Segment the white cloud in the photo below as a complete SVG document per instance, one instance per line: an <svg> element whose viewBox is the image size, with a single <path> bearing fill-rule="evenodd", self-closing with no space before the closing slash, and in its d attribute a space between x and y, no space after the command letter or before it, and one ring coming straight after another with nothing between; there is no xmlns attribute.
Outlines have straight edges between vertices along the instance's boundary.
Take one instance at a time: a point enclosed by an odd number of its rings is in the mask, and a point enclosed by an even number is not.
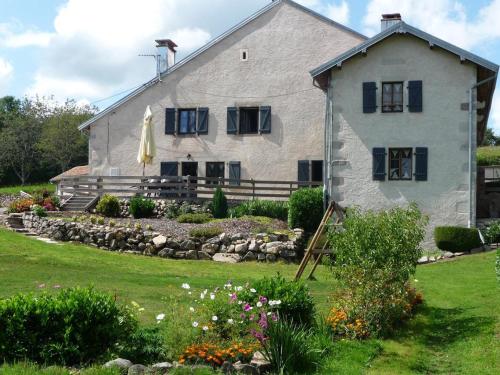
<svg viewBox="0 0 500 375"><path fill-rule="evenodd" d="M342 24L347 25L349 22L349 6L345 0L341 0L343 1L339 4L327 4L326 9L325 15L333 20Z"/></svg>
<svg viewBox="0 0 500 375"><path fill-rule="evenodd" d="M45 47L49 45L51 38L53 34L48 32L44 32L31 28L26 27L19 22L16 22L12 22L0 24L0 46L11 48L15 48L33 46Z"/></svg>
<svg viewBox="0 0 500 375"><path fill-rule="evenodd" d="M486 6L479 9L473 18L468 17L465 7L461 1L451 0L422 0L418 1L406 0L372 0L368 3L366 14L363 20L366 35L374 35L380 31L380 18L382 13L401 13L403 20L408 23L447 41L467 49L473 48L483 42L500 37L500 22L498 22L498 14L500 14L500 0L494 0Z"/></svg>
<svg viewBox="0 0 500 375"><path fill-rule="evenodd" d="M12 65L6 60L1 57L0 58L0 96L3 96L7 94L6 89L9 82L12 76L14 69Z"/></svg>

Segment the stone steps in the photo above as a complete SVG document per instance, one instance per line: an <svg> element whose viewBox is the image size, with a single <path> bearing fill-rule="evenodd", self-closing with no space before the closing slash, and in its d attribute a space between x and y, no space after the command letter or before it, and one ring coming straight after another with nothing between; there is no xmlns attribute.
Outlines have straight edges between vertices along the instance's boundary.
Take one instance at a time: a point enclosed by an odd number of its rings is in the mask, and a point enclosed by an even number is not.
<svg viewBox="0 0 500 375"><path fill-rule="evenodd" d="M68 200L64 203L61 209L64 211L71 211L80 212L85 211L85 209L89 203L91 203L94 198L93 196L88 197L86 196L73 196Z"/></svg>

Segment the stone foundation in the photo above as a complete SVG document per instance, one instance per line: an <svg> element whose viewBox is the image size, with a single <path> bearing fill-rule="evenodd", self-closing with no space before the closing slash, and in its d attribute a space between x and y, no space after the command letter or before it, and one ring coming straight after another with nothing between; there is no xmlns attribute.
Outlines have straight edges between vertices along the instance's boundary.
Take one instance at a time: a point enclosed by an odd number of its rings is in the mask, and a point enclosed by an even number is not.
<svg viewBox="0 0 500 375"><path fill-rule="evenodd" d="M22 218L25 228L32 232L55 240L80 242L106 250L176 259L209 260L231 263L243 261L259 261L274 262L280 260L288 262L301 259L304 249L304 235L302 229L293 229L293 235L279 233L261 233L254 235L247 235L239 234L229 235L225 233L209 239L202 239L190 237L180 240L156 232L140 230L122 227L114 227L84 223L79 223L58 219L39 217L31 213L25 213Z"/></svg>

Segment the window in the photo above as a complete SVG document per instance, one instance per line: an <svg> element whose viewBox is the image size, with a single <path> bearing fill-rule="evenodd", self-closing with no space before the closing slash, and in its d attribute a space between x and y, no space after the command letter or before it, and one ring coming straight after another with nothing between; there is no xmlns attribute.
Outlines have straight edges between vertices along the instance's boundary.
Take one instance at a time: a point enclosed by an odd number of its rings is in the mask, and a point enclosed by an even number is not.
<svg viewBox="0 0 500 375"><path fill-rule="evenodd" d="M224 178L224 174L225 166L224 162L207 162L206 165L206 177L223 178ZM217 184L220 182L211 180L207 180L207 184Z"/></svg>
<svg viewBox="0 0 500 375"><path fill-rule="evenodd" d="M412 148L389 148L389 180L412 180Z"/></svg>
<svg viewBox="0 0 500 375"><path fill-rule="evenodd" d="M383 82L382 85L382 112L403 112L403 82Z"/></svg>
<svg viewBox="0 0 500 375"><path fill-rule="evenodd" d="M196 109L178 109L178 134L192 134L196 133Z"/></svg>
<svg viewBox="0 0 500 375"><path fill-rule="evenodd" d="M247 61L248 59L248 50L246 49L241 49L240 52L240 60L243 61Z"/></svg>
<svg viewBox="0 0 500 375"><path fill-rule="evenodd" d="M248 107L246 108L240 108L239 131L240 134L258 134L259 118L259 107Z"/></svg>
<svg viewBox="0 0 500 375"><path fill-rule="evenodd" d="M322 182L323 180L323 161L321 160L315 160L311 161L311 181L316 182Z"/></svg>

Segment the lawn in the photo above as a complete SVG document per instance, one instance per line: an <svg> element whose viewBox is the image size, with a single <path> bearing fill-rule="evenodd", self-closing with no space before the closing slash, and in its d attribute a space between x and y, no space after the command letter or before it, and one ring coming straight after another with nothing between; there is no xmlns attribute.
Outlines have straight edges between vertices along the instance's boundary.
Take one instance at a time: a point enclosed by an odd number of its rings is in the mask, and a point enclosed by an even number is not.
<svg viewBox="0 0 500 375"><path fill-rule="evenodd" d="M30 194L36 191L41 190L46 190L50 192L55 192L55 185L48 183L40 183L42 184L23 185L25 186L20 185L14 186L0 186L0 195L12 195L19 194L21 190Z"/></svg>
<svg viewBox="0 0 500 375"><path fill-rule="evenodd" d="M496 165L500 165L500 147L496 146L486 146L484 147L478 147L477 152L477 164L481 166Z"/></svg>
<svg viewBox="0 0 500 375"><path fill-rule="evenodd" d="M414 320L403 327L393 339L356 342L345 341L335 343L324 361L321 373L328 374L493 374L498 373L500 353L500 295L495 275L495 254L491 252L464 257L452 261L419 266L416 277L418 290L423 291L425 303ZM185 281L195 288L219 286L229 279L241 283L279 272L291 279L297 265L244 263L229 265L212 262L171 260L119 254L74 244L52 245L0 229L0 297L6 297L18 292L54 290L54 286L94 285L98 289L110 291L124 302L136 301L147 309L141 319L145 324L154 322L154 316L166 308L165 297L177 297L184 303L180 286ZM308 282L321 313L327 312L328 298L335 285L326 267L319 267L316 276L319 281Z"/></svg>

